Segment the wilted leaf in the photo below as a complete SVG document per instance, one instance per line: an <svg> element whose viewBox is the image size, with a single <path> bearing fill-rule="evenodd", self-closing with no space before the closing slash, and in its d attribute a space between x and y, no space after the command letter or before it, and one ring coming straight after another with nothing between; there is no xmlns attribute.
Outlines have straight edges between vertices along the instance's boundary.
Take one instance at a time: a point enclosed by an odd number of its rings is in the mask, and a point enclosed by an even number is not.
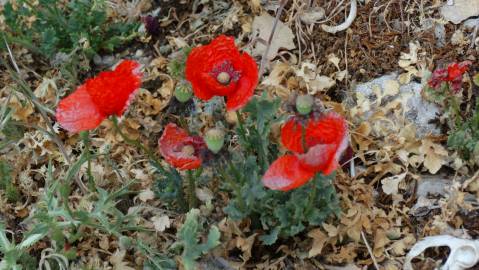
<svg viewBox="0 0 479 270"><path fill-rule="evenodd" d="M424 166L428 169L430 173L434 174L438 172L442 165L446 164L446 158L448 157L448 153L446 149L441 145L433 143L430 139L424 139L420 148L419 147L420 152L424 155Z"/></svg>
<svg viewBox="0 0 479 270"><path fill-rule="evenodd" d="M321 231L321 229L314 229L308 233L308 237L313 238L313 243L311 248L308 253L308 258L314 257L320 254L324 246L328 239L328 236Z"/></svg>
<svg viewBox="0 0 479 270"><path fill-rule="evenodd" d="M155 195L154 196L154 192L149 189L142 191L138 196L139 199L143 202L148 202L146 201L150 200L154 199Z"/></svg>
<svg viewBox="0 0 479 270"><path fill-rule="evenodd" d="M282 48L290 50L296 48L294 41L294 35L291 29L283 23L280 20L277 25L276 30L271 43L267 59L271 60L277 56L278 50ZM252 27L254 32L259 33L258 37L266 41L269 39L274 22L274 17L273 17L267 13L265 13L260 16L255 16ZM260 42L257 42L254 47L252 53L255 56L262 56L266 49L266 45Z"/></svg>
<svg viewBox="0 0 479 270"><path fill-rule="evenodd" d="M153 223L155 230L159 232L163 232L165 229L170 227L171 225L171 223L169 217L165 215L161 216L155 216L151 218L151 220Z"/></svg>
<svg viewBox="0 0 479 270"><path fill-rule="evenodd" d="M385 178L381 180L382 188L384 192L385 193L389 195L396 194L398 194L398 186L400 182L404 179L407 173L408 172L404 172L404 173Z"/></svg>

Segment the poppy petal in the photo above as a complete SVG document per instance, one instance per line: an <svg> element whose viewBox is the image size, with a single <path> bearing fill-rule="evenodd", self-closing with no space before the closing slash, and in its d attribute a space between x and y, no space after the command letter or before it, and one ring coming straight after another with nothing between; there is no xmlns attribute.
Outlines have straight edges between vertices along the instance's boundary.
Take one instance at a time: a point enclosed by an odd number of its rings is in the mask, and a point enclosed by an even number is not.
<svg viewBox="0 0 479 270"><path fill-rule="evenodd" d="M118 65L115 70L111 71L102 72L94 78L86 80L84 84L80 86L71 94L59 102L56 113L56 117L61 126L69 131L74 132L93 129L97 127L103 119L113 114L120 116L128 106L135 93L139 88L141 84L141 73L139 70L140 66L136 61L125 60Z"/></svg>
<svg viewBox="0 0 479 270"><path fill-rule="evenodd" d="M301 122L295 117L291 117L283 126L281 130L281 141L284 147L291 151L298 153L304 153L304 147L303 134L305 131Z"/></svg>
<svg viewBox="0 0 479 270"><path fill-rule="evenodd" d="M181 129L176 124L170 123L166 127L159 141L159 149L160 153L169 164L175 167L180 170L186 170L195 169L201 166L202 160L194 153L186 153L183 151L183 147L190 145L194 148L201 143L199 142L197 137L190 137L185 130Z"/></svg>
<svg viewBox="0 0 479 270"><path fill-rule="evenodd" d="M310 170L305 169L301 164L298 157L294 155L284 155L273 162L266 172L262 179L262 183L267 187L274 190L279 190L286 191L302 186L314 177L315 172Z"/></svg>
<svg viewBox="0 0 479 270"><path fill-rule="evenodd" d="M337 147L337 145L333 144L319 144L310 148L307 153L298 155L301 165L306 169L318 172L322 172L326 175L332 172L337 166L338 161L335 158Z"/></svg>
<svg viewBox="0 0 479 270"><path fill-rule="evenodd" d="M131 60L124 60L112 71L105 71L98 74L95 78L89 79L84 84L93 102L104 115L110 115L115 114L119 116L124 112L135 93L139 88L141 84L141 72L139 72L140 64Z"/></svg>
<svg viewBox="0 0 479 270"><path fill-rule="evenodd" d="M195 96L203 100L208 100L215 96L225 96L227 111L235 110L245 105L249 100L253 94L258 82L258 72L256 63L252 57L246 53L240 53L234 42L233 38L222 35L212 40L210 44L196 47L192 49L186 61L185 74L186 79L191 83ZM219 82L217 78L219 74L224 72L229 73L231 80L225 85Z"/></svg>
<svg viewBox="0 0 479 270"><path fill-rule="evenodd" d="M236 110L242 107L247 104L253 95L256 87L258 83L258 70L257 65L255 61L249 54L243 53L240 58L243 63L241 73L242 71L241 78L238 82L237 90L226 96L227 98L226 107L228 111Z"/></svg>
<svg viewBox="0 0 479 270"><path fill-rule="evenodd" d="M338 114L334 112L330 112L316 118L310 118L307 125L305 135L305 139L307 147L312 147L318 144L337 144L339 148L339 146L345 144L344 142L345 138L347 141L347 123L343 117ZM344 148L346 146L341 146Z"/></svg>
<svg viewBox="0 0 479 270"><path fill-rule="evenodd" d="M77 132L96 128L106 117L106 116L101 113L93 102L90 95L87 91L85 86L83 85L76 89L73 93L60 101L57 107L56 114L56 118L61 127L71 132Z"/></svg>

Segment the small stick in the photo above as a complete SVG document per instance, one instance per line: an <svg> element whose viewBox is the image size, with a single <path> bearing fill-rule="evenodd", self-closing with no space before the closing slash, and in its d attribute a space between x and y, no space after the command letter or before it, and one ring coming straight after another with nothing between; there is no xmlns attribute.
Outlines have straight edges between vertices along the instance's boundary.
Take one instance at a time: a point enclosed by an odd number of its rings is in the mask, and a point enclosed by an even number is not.
<svg viewBox="0 0 479 270"><path fill-rule="evenodd" d="M263 53L260 64L259 75L260 79L264 71L265 66L271 45L274 35L277 25L283 10L288 1L289 0L281 0L279 8L278 8L274 23L269 37L268 40L267 46L264 53Z"/></svg>
<svg viewBox="0 0 479 270"><path fill-rule="evenodd" d="M370 255L373 261L373 263L376 269L378 270L380 269L378 264L374 256L371 248L368 242L367 241L366 237L363 231L361 229L361 236L367 248L368 252Z"/></svg>
<svg viewBox="0 0 479 270"><path fill-rule="evenodd" d="M474 31L472 35L472 38L470 46L471 50L475 45L475 39L476 39L479 27L479 21L477 21L475 27L474 26Z"/></svg>

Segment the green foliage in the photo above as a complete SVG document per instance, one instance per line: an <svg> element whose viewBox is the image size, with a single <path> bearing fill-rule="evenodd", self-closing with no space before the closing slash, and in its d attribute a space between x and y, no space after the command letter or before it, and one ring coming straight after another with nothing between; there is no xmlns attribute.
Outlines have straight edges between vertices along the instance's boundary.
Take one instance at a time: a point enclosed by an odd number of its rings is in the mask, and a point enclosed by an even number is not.
<svg viewBox="0 0 479 270"><path fill-rule="evenodd" d="M239 157L228 166L221 174L224 180L224 188L232 192L232 197L228 205L224 210L232 219L239 220L249 217L253 223L252 225L264 230L268 233L259 238L267 245L274 244L279 237L284 238L294 236L302 232L309 226L316 226L325 221L329 216L340 212L339 203L333 184L334 175L326 176L319 174L307 184L294 190L287 192L268 190L261 185L261 175L255 157L251 156L245 159Z"/></svg>
<svg viewBox="0 0 479 270"><path fill-rule="evenodd" d="M196 270L196 261L201 255L206 253L210 250L219 245L220 234L219 229L215 226L211 226L205 243L199 243L198 239L203 226L198 220L199 218L200 210L196 209L192 209L186 214L186 219L177 234L178 240L172 246L173 249L180 248L183 250L181 257L183 265L186 270Z"/></svg>
<svg viewBox="0 0 479 270"><path fill-rule="evenodd" d="M143 268L144 269L168 270L173 270L178 269L175 261L163 254L153 249L141 241L137 241L136 245L136 249L145 256L149 260L145 264Z"/></svg>
<svg viewBox="0 0 479 270"><path fill-rule="evenodd" d="M180 174L176 169L172 167L168 169L164 169L158 164L152 164L160 173L156 175L158 175L154 191L156 196L170 205L178 208L186 212L188 208L186 197L183 188L183 178Z"/></svg>
<svg viewBox="0 0 479 270"><path fill-rule="evenodd" d="M167 70L168 68L168 72L174 79L179 80L184 80L185 76L184 71L185 73L185 66L186 60L188 56L191 51L191 47L184 47L179 51L175 53L173 58L168 65Z"/></svg>
<svg viewBox="0 0 479 270"><path fill-rule="evenodd" d="M20 126L18 124L16 121L12 120L13 111L11 107L5 106L0 107L0 150L8 145L17 141L22 138L24 133L24 129Z"/></svg>
<svg viewBox="0 0 479 270"><path fill-rule="evenodd" d="M461 123L462 119L460 105L462 101L462 96L454 94L449 84L444 81L440 86L435 89L427 85L424 88L425 97L430 101L434 102L440 105L444 110L444 117L448 120L447 124L450 128L455 129Z"/></svg>
<svg viewBox="0 0 479 270"><path fill-rule="evenodd" d="M265 244L270 245L276 242L278 238L287 238L302 232L309 226L319 225L332 214L338 214L340 210L336 192L332 183L334 176L325 177L319 174L307 184L292 191L287 192L268 190L264 188L261 182L262 176L272 160L276 159L279 151L277 145L271 144L269 138L272 124L283 120L275 115L280 105L280 100L271 101L264 95L259 98L255 98L244 108L244 112L248 113L248 120L241 119L238 131L241 146L245 149L245 153L234 153L231 161L223 166L219 171L224 188L232 193L228 206L223 209L229 217L238 220L246 218L250 218L254 227L267 231L260 238Z"/></svg>
<svg viewBox="0 0 479 270"><path fill-rule="evenodd" d="M125 214L117 208L117 204L120 200L124 200L132 192L128 189L133 182L128 183L118 190L109 191L99 188L88 196L83 198L89 207L80 207L73 209L69 206L70 184L69 178L76 174L81 166L87 159L80 157L79 161L72 166L65 179L53 179L53 165L50 163L47 169L47 176L44 191L34 207L34 214L24 222L33 226L28 235L41 235L52 241L55 255L68 261L76 259L76 252L75 248L66 249L67 246L74 246L75 242L84 237L84 228L89 228L116 237L123 244L128 243L123 247L127 249L132 248L145 255L148 264L154 266L154 269L167 270L176 269L174 261L140 241L125 235L129 232L138 232L147 231L147 229L136 225L137 213L133 212Z"/></svg>
<svg viewBox="0 0 479 270"><path fill-rule="evenodd" d="M458 151L466 160L473 159L479 164L479 98L476 102L476 106L475 111L471 117L463 121L458 125L456 129L451 131L448 138L448 146Z"/></svg>
<svg viewBox="0 0 479 270"><path fill-rule="evenodd" d="M239 121L240 123L237 129L237 133L239 137L239 142L246 152L252 155L256 155L264 173L272 160L276 159L277 148L273 145L270 144L269 135L273 124L282 120L283 119L277 116L277 112L281 104L279 97L271 102L267 97L265 92L261 97L255 97L244 107L243 112L248 113L248 118L245 120L238 114Z"/></svg>
<svg viewBox="0 0 479 270"><path fill-rule="evenodd" d="M478 73L474 75L473 78L473 83L477 86L479 86L479 73Z"/></svg>
<svg viewBox="0 0 479 270"><path fill-rule="evenodd" d="M13 239L10 241L6 233L5 225L0 223L0 254L2 255L2 259L0 261L0 269L6 269L19 270L24 269L24 265L25 266L31 265L32 258L28 255L26 250L36 243L44 238L46 234L46 230L37 231L33 233L29 233L24 235L23 240L18 244L15 243Z"/></svg>
<svg viewBox="0 0 479 270"><path fill-rule="evenodd" d="M7 162L2 160L0 160L0 189L2 189L5 191L5 195L8 201L13 202L15 202L19 200L20 195L18 190L16 186L14 185L13 180L11 176L11 168Z"/></svg>
<svg viewBox="0 0 479 270"><path fill-rule="evenodd" d="M60 52L70 54L78 50L82 52L89 58L101 51L111 52L123 43L132 39L139 24L118 22L112 22L107 16L105 1L99 0L76 0L70 1L66 4L58 0L39 0L37 4L28 0L19 0L15 6L9 2L5 4L3 12L7 29L7 39L11 42L19 44L50 59Z"/></svg>

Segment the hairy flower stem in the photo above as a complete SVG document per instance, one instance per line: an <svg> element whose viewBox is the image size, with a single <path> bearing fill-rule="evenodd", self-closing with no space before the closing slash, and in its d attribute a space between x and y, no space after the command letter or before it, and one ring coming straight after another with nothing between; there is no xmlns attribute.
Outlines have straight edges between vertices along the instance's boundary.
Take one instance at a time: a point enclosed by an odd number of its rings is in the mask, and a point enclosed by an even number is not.
<svg viewBox="0 0 479 270"><path fill-rule="evenodd" d="M91 190L95 190L95 183L94 178L92 174L91 167L91 155L90 150L91 144L89 136L89 131L82 131L81 133L80 131L80 136L84 144L84 151L86 156L87 162L87 169L88 183L89 187Z"/></svg>
<svg viewBox="0 0 479 270"><path fill-rule="evenodd" d="M269 165L268 159L267 158L267 154L263 146L263 143L261 139L258 143L258 141L251 142L246 135L247 133L246 129L244 126L244 120L240 113L236 110L236 115L238 120L239 130L240 130L239 134L242 138L242 140L246 142L248 150L254 153L256 152L258 156L258 160L263 171L266 171ZM255 132L259 133L257 130Z"/></svg>
<svg viewBox="0 0 479 270"><path fill-rule="evenodd" d="M453 96L450 100L450 104L454 115L453 114L454 119L455 127L456 128L460 126L463 120L461 116L460 109L459 101L454 97Z"/></svg>
<svg viewBox="0 0 479 270"><path fill-rule="evenodd" d="M196 188L196 177L194 177L193 172L192 170L188 170L187 173L188 184L187 191L188 200L189 208L191 209L196 207L197 205L197 200L195 192Z"/></svg>

